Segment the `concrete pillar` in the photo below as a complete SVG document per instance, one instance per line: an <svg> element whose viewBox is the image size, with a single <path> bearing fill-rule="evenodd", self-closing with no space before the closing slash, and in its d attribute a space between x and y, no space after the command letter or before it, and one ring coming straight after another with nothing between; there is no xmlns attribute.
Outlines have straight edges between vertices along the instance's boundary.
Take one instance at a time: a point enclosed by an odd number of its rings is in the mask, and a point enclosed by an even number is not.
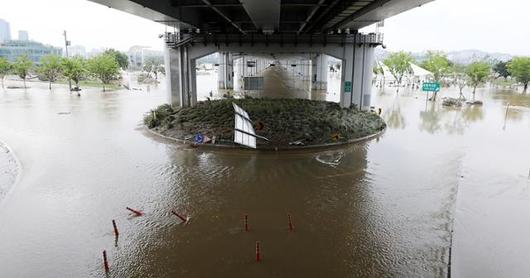
<svg viewBox="0 0 530 278"><path fill-rule="evenodd" d="M313 57L311 62L312 66L311 74L312 76L312 91L316 91L325 94L327 91L327 81L328 61L328 56L324 54L320 54L315 57Z"/></svg>
<svg viewBox="0 0 530 278"><path fill-rule="evenodd" d="M196 59L190 59L189 62L189 75L190 81L189 79L190 89L190 105L194 107L197 103L197 90L196 71Z"/></svg>
<svg viewBox="0 0 530 278"><path fill-rule="evenodd" d="M233 90L233 76L234 78L233 69L233 58L231 54L227 52L220 52L219 55L218 81L218 88L222 90Z"/></svg>
<svg viewBox="0 0 530 278"><path fill-rule="evenodd" d="M343 55L344 59L342 60L341 71L341 82L340 99L340 103L342 107L351 107L353 102L353 83L354 67L354 63L355 47L350 44L346 44L343 48Z"/></svg>
<svg viewBox="0 0 530 278"><path fill-rule="evenodd" d="M355 70L354 74L353 99L353 103L359 108L365 110L369 109L371 100L371 94L373 70L374 56L374 47L364 44L363 45L355 47L355 61L354 66Z"/></svg>
<svg viewBox="0 0 530 278"><path fill-rule="evenodd" d="M179 50L166 47L165 50L165 62L166 80L167 84L166 89L168 93L168 103L175 107L180 107L182 102L181 101L180 75L179 64L180 56L180 52Z"/></svg>
<svg viewBox="0 0 530 278"><path fill-rule="evenodd" d="M354 106L360 109L366 110L369 109L371 101L371 91L372 85L371 81L373 76L374 50L375 48L365 44L360 45L344 45L344 59L342 64L341 87L341 93L340 102L343 107L349 107Z"/></svg>
<svg viewBox="0 0 530 278"><path fill-rule="evenodd" d="M168 102L175 107L185 107L190 105L196 103L196 93L195 61L190 61L188 54L188 49L185 47L179 47L175 49L166 47L165 52L165 59L166 77L168 96Z"/></svg>
<svg viewBox="0 0 530 278"><path fill-rule="evenodd" d="M363 74L362 97L361 101L362 105L361 106L363 110L369 110L371 105L372 82L373 76L373 68L375 57L375 48L370 46L366 46L364 50L365 62L364 61Z"/></svg>

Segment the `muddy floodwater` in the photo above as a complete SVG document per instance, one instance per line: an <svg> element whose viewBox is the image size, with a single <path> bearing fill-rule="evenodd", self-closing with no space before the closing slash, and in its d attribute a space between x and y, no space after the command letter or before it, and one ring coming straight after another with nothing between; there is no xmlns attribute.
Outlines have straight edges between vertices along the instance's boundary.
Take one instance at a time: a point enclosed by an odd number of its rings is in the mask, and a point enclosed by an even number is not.
<svg viewBox="0 0 530 278"><path fill-rule="evenodd" d="M511 91L487 87L479 90L477 96L485 105L446 109L439 103L426 103L424 92L406 90L396 95L393 88L382 91L375 88L371 103L381 109L389 128L382 136L366 143L325 150L286 152L265 152L199 149L174 144L150 135L142 126L142 114L166 100L163 86L141 91L119 91L103 93L96 89L85 89L80 97L70 95L60 84L50 93L44 84L33 83L29 90L15 89L0 92L0 140L13 150L22 167L18 180L0 177L0 181L13 184L0 198L0 277L105 277L101 251L106 250L110 264L110 277L447 277L449 258L453 277L526 277L530 271L530 141L530 98ZM187 224L182 224L172 211L191 217ZM255 242L260 242L261 262L255 262ZM141 210L145 214L136 218L125 207ZM116 241L111 220L116 221L120 232ZM457 94L451 89L445 89L440 96ZM248 232L244 228L243 215L248 215ZM295 230L289 231L288 214Z"/></svg>

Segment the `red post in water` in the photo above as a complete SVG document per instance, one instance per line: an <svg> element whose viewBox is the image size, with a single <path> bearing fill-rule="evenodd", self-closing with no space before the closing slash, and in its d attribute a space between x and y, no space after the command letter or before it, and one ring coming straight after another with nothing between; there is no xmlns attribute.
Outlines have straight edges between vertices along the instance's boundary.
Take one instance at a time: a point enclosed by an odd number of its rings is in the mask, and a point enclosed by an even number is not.
<svg viewBox="0 0 530 278"><path fill-rule="evenodd" d="M140 211L136 210L129 207L126 207L126 209L132 212L137 216L141 216L144 214Z"/></svg>
<svg viewBox="0 0 530 278"><path fill-rule="evenodd" d="M248 232L249 228L248 230L248 215L244 215L244 227L246 232Z"/></svg>
<svg viewBox="0 0 530 278"><path fill-rule="evenodd" d="M187 219L184 217L180 215L173 210L170 212L176 216L183 222L187 222Z"/></svg>
<svg viewBox="0 0 530 278"><path fill-rule="evenodd" d="M119 235L119 233L115 220L112 220L113 227L114 229L114 233L117 238Z"/></svg>
<svg viewBox="0 0 530 278"><path fill-rule="evenodd" d="M103 255L104 265L105 273L109 273L110 270L107 258L107 255L105 250L103 250Z"/></svg>
<svg viewBox="0 0 530 278"><path fill-rule="evenodd" d="M261 260L260 245L259 241L256 241L256 262L260 262Z"/></svg>
<svg viewBox="0 0 530 278"><path fill-rule="evenodd" d="M292 215L288 214L288 224L289 230L290 232L294 231L294 226L292 222L291 216Z"/></svg>

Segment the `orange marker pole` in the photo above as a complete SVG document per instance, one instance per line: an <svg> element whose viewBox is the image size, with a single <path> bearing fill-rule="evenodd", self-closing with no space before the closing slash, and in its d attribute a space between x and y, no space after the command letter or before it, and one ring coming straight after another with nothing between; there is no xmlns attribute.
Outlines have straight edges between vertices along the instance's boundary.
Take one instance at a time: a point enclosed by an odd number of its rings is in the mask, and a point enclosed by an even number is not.
<svg viewBox="0 0 530 278"><path fill-rule="evenodd" d="M105 273L109 273L110 270L107 258L107 255L105 250L103 250L103 257L104 265Z"/></svg>
<svg viewBox="0 0 530 278"><path fill-rule="evenodd" d="M114 233L117 238L119 235L119 233L115 220L112 220L113 227L114 229Z"/></svg>
<svg viewBox="0 0 530 278"><path fill-rule="evenodd" d="M256 262L260 262L261 260L260 245L259 241L256 241Z"/></svg>
<svg viewBox="0 0 530 278"><path fill-rule="evenodd" d="M292 215L288 214L288 224L289 230L290 232L294 231L294 227L292 221L291 216Z"/></svg>
<svg viewBox="0 0 530 278"><path fill-rule="evenodd" d="M170 212L176 216L183 222L187 222L187 219L184 217L180 215L174 211L173 210Z"/></svg>
<svg viewBox="0 0 530 278"><path fill-rule="evenodd" d="M140 211L136 210L129 207L126 207L126 209L132 212L137 216L141 216L144 214Z"/></svg>

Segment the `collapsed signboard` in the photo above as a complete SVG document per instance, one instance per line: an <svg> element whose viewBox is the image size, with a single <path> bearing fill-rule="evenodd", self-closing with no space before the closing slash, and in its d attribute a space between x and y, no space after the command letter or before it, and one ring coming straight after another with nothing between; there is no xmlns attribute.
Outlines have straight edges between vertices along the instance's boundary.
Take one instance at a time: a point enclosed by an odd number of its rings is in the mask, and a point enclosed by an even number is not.
<svg viewBox="0 0 530 278"><path fill-rule="evenodd" d="M253 127L252 122L247 112L240 107L232 102L235 113L234 143L246 146L252 148L256 149L256 139L259 138L268 141L268 139L264 137L256 135Z"/></svg>

